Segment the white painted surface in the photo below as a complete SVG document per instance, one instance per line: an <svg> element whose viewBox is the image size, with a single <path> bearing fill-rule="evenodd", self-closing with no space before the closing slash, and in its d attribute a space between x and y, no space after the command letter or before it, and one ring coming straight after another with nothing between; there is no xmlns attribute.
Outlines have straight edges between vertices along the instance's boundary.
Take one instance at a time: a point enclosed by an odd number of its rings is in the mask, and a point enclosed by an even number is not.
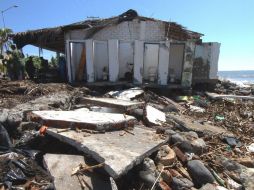
<svg viewBox="0 0 254 190"><path fill-rule="evenodd" d="M121 41L119 43L119 77L120 79L125 77L125 73L127 72L131 72L134 66L134 44L133 46L131 42L127 42Z"/></svg>
<svg viewBox="0 0 254 190"><path fill-rule="evenodd" d="M175 75L175 79L181 80L183 66L184 50L184 44L176 44L172 43L170 46L170 50L169 67L169 77L171 77L170 75L174 74Z"/></svg>
<svg viewBox="0 0 254 190"><path fill-rule="evenodd" d="M156 79L155 80L157 79L158 72L159 54L159 44L145 44L144 57L144 68L143 79L145 80L149 80L152 75L154 75Z"/></svg>
<svg viewBox="0 0 254 190"><path fill-rule="evenodd" d="M166 122L166 117L165 113L164 113L157 109L149 105L147 105L146 108L147 115L146 117L150 123L158 125L162 125L163 122Z"/></svg>
<svg viewBox="0 0 254 190"><path fill-rule="evenodd" d="M143 72L143 67L144 51L144 43L145 42L136 40L135 42L134 51L134 78L133 82L137 84L142 84L142 82L143 76L142 78Z"/></svg>
<svg viewBox="0 0 254 190"><path fill-rule="evenodd" d="M145 33L144 30L144 24L143 22L136 19L132 20L134 21L126 21L119 24L106 27L94 34L93 39L98 40L103 40L116 39L125 41L144 40L150 42L157 42L165 40L165 25L163 22L157 21L144 21L145 23Z"/></svg>
<svg viewBox="0 0 254 190"><path fill-rule="evenodd" d="M119 48L118 44L118 40L108 40L108 44L109 62L109 81L114 82L116 82L118 80L119 70L119 54L118 52Z"/></svg>
<svg viewBox="0 0 254 190"><path fill-rule="evenodd" d="M138 87L133 87L135 88L126 89L128 90L116 91L111 91L107 93L109 95L117 99L126 100L131 100L137 96L138 96L144 93L143 89L142 89Z"/></svg>
<svg viewBox="0 0 254 190"><path fill-rule="evenodd" d="M77 123L92 124L97 124L95 125L110 123L114 124L115 123L131 120L135 120L135 118L131 116L127 115L120 114L114 113L104 113L88 111L33 111L32 113L44 120L55 121L64 121Z"/></svg>
<svg viewBox="0 0 254 190"><path fill-rule="evenodd" d="M94 82L95 80L94 62L94 57L93 55L94 51L93 40L89 39L90 40L86 40L86 61L87 65L86 63L87 77L87 82Z"/></svg>
<svg viewBox="0 0 254 190"><path fill-rule="evenodd" d="M72 82L71 69L71 60L70 62L71 52L70 54L71 50L70 43L68 39L66 42L66 50L67 64L67 68L68 82L72 83L70 82Z"/></svg>
<svg viewBox="0 0 254 190"><path fill-rule="evenodd" d="M94 63L95 75L95 79L96 81L101 80L103 80L103 70L105 67L107 74L109 70L109 61L108 50L108 46L107 41L94 41Z"/></svg>
<svg viewBox="0 0 254 190"><path fill-rule="evenodd" d="M218 78L217 73L218 75L218 64L220 49L220 43L214 42L208 42L206 43L202 43L201 45L197 45L196 47L195 54L195 58L202 58L204 63L206 63L210 65L209 78L210 79L216 79Z"/></svg>
<svg viewBox="0 0 254 190"><path fill-rule="evenodd" d="M168 75L169 59L169 54L170 56L169 50L170 44L169 42L165 42L165 43L160 44L159 54L159 58L158 75L158 84L163 85L167 85Z"/></svg>
<svg viewBox="0 0 254 190"><path fill-rule="evenodd" d="M218 77L218 65L220 50L220 45L222 44L215 42L213 42L212 45L211 53L210 68L209 78L212 79L217 79Z"/></svg>

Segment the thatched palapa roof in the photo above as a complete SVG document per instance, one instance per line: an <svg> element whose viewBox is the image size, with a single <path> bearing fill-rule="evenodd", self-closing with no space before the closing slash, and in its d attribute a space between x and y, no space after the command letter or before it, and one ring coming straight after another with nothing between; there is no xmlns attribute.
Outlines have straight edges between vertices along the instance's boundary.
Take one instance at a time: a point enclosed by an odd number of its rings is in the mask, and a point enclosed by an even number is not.
<svg viewBox="0 0 254 190"><path fill-rule="evenodd" d="M108 26L118 24L124 21L132 21L133 19L146 20L159 21L152 18L144 17L138 15L136 11L132 10L128 10L128 11L118 16L105 19L101 19L87 20L67 25L52 28L48 28L29 31L17 33L12 35L11 37L19 49L24 47L24 46L29 44L32 45L53 51L65 53L65 48L64 33L70 30L80 29L84 29L90 32L90 36L94 34L101 29ZM184 27L174 22L161 21L169 25L169 27L166 27L168 31L166 31L167 37L173 39L177 40L196 39L200 39L202 34L185 29Z"/></svg>

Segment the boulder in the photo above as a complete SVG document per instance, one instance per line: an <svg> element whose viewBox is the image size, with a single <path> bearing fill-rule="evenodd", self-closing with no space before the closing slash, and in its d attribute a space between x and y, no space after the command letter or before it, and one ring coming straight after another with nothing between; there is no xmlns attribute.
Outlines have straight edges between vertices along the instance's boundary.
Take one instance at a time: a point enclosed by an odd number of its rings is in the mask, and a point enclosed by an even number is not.
<svg viewBox="0 0 254 190"><path fill-rule="evenodd" d="M195 185L195 187L199 188L207 183L213 183L215 180L213 176L210 172L200 160L190 160L192 161L188 161L187 166L188 171L191 177L192 178Z"/></svg>

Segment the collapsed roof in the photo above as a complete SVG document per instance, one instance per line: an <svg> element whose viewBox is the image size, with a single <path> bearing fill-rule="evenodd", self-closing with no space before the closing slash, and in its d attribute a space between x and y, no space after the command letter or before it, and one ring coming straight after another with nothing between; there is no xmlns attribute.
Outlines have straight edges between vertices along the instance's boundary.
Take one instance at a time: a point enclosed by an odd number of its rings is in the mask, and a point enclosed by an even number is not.
<svg viewBox="0 0 254 190"><path fill-rule="evenodd" d="M108 26L116 25L122 22L127 21L132 21L133 19L137 19L145 21L160 21L155 19L146 17L139 16L135 10L129 10L118 16L105 19L101 19L87 20L67 25L51 28L40 29L17 33L10 36L19 49L23 48L24 46L29 44L32 45L53 51L65 53L65 46L64 33L70 30L80 29L84 29L90 32L90 36L94 35L96 32ZM202 34L188 30L184 27L174 22L161 21L166 24L166 33L168 38L183 41L189 39L200 39Z"/></svg>

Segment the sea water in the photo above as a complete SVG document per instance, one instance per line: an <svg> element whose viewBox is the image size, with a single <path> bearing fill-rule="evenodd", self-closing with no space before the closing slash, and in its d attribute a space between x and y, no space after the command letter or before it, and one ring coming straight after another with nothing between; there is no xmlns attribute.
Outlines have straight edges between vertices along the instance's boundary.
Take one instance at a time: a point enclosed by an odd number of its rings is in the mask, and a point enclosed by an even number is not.
<svg viewBox="0 0 254 190"><path fill-rule="evenodd" d="M230 81L238 83L253 84L254 84L254 70L240 70L242 71L238 70L240 71L219 71L218 74L219 78L224 79L230 80Z"/></svg>

